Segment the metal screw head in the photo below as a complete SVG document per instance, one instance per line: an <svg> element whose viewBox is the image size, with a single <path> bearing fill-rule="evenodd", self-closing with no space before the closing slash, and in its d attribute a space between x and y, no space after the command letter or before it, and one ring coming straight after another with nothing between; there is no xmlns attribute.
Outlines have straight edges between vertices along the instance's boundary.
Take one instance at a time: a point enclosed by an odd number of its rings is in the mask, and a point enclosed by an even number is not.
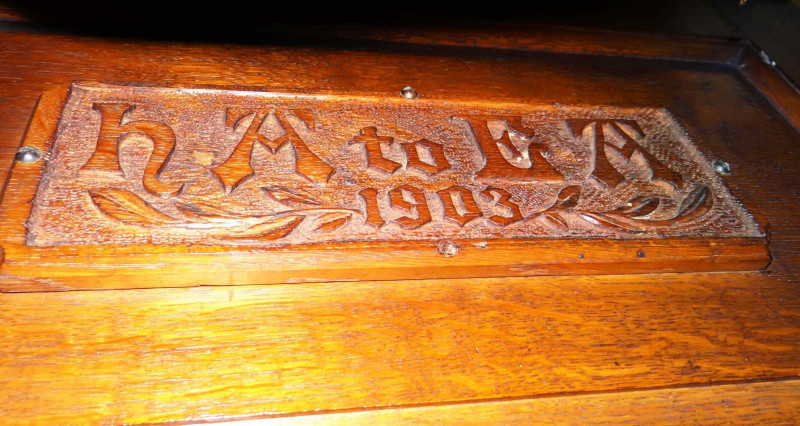
<svg viewBox="0 0 800 426"><path fill-rule="evenodd" d="M723 160L714 160L711 165L717 174L724 175L729 175L731 172L731 165Z"/></svg>
<svg viewBox="0 0 800 426"><path fill-rule="evenodd" d="M17 152L15 157L16 161L27 164L35 162L41 159L42 154L38 149L33 147L24 146L19 148Z"/></svg>
<svg viewBox="0 0 800 426"><path fill-rule="evenodd" d="M459 248L454 242L450 241L441 241L438 245L438 249L439 253L444 255L446 257L450 257L454 256L459 252Z"/></svg>
<svg viewBox="0 0 800 426"><path fill-rule="evenodd" d="M762 61L766 64L774 68L777 64L772 58L768 56L768 55L765 51L761 51L760 50L759 55Z"/></svg>
<svg viewBox="0 0 800 426"><path fill-rule="evenodd" d="M400 91L401 96L402 96L407 99L416 99L419 95L419 94L415 88L409 86L404 88Z"/></svg>

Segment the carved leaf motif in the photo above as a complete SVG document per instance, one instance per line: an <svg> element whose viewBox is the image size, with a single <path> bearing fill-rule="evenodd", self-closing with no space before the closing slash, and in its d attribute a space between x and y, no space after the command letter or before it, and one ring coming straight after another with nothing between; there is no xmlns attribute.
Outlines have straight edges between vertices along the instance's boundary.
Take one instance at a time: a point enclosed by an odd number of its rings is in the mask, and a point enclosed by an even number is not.
<svg viewBox="0 0 800 426"><path fill-rule="evenodd" d="M226 220L242 218L243 216L232 213L214 206L203 203L194 204L178 202L175 206L179 210L191 220L204 222Z"/></svg>
<svg viewBox="0 0 800 426"><path fill-rule="evenodd" d="M299 189L295 189L283 187L261 187L262 190L268 197L277 202L292 207L299 207L318 206L322 204L321 200L305 191Z"/></svg>
<svg viewBox="0 0 800 426"><path fill-rule="evenodd" d="M553 206L568 209L574 208L578 203L580 199L581 189L581 185L572 185L562 189L557 196L557 199Z"/></svg>
<svg viewBox="0 0 800 426"><path fill-rule="evenodd" d="M568 231L570 227L568 223L558 211L571 210L577 206L579 202L581 193L581 185L572 185L561 189L557 195L554 203L550 207L539 212L545 222L561 230Z"/></svg>
<svg viewBox="0 0 800 426"><path fill-rule="evenodd" d="M713 206L713 197L709 196L709 187L701 186L692 191L683 201L678 215L672 219L666 220L648 220L642 217L626 215L622 210L629 207L624 206L616 211L601 213L581 213L581 217L591 223L636 232L644 232L687 223L708 213ZM652 202L639 206L639 210L646 206L651 206Z"/></svg>
<svg viewBox="0 0 800 426"><path fill-rule="evenodd" d="M641 196L632 199L618 210L623 215L637 218L641 218L651 213L659 206L660 202L659 198L649 197L641 197Z"/></svg>
<svg viewBox="0 0 800 426"><path fill-rule="evenodd" d="M102 212L111 217L124 223L145 226L162 225L178 223L180 221L157 210L145 201L131 192L118 189L99 189L88 192L93 202Z"/></svg>
<svg viewBox="0 0 800 426"><path fill-rule="evenodd" d="M707 201L709 190L707 186L699 186L692 190L683 201L679 210L678 216L684 216L693 213L701 207L707 205L706 201Z"/></svg>
<svg viewBox="0 0 800 426"><path fill-rule="evenodd" d="M601 213L590 213L581 213L580 217L589 222L596 225L600 225L612 228L622 229L634 232L645 232L650 228L649 226L637 227L635 222L629 218L619 215L615 215L612 213L605 214Z"/></svg>
<svg viewBox="0 0 800 426"><path fill-rule="evenodd" d="M286 236L294 230L303 220L305 216L295 215L290 215L286 216L272 216L264 217L262 221L243 229L226 230L217 237L228 239L247 239L274 240L282 238Z"/></svg>
<svg viewBox="0 0 800 426"><path fill-rule="evenodd" d="M569 230L569 225L560 215L556 213L547 212L542 214L545 221L551 224L560 229L565 231Z"/></svg>
<svg viewBox="0 0 800 426"><path fill-rule="evenodd" d="M352 212L332 212L321 215L314 221L314 231L331 232L336 230L346 225L349 221L352 215Z"/></svg>

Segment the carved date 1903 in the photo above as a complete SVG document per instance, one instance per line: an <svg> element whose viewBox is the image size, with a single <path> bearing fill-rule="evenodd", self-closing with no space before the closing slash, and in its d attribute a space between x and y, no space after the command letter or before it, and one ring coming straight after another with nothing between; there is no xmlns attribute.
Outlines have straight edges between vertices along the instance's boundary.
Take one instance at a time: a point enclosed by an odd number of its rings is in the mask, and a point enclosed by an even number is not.
<svg viewBox="0 0 800 426"><path fill-rule="evenodd" d="M45 175L35 199L28 229L28 244L44 246L59 244L203 244L273 246L304 243L462 238L623 238L681 236L744 236L758 233L755 223L727 192L672 117L665 110L508 105L463 106L459 103L282 95L206 90L188 90L99 86L74 86L65 106Z"/></svg>

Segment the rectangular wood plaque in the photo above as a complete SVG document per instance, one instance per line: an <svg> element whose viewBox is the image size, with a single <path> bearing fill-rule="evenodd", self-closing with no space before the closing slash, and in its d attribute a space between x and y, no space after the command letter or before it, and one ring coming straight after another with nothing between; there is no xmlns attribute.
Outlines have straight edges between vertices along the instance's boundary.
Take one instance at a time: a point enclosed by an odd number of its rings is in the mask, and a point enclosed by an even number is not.
<svg viewBox="0 0 800 426"><path fill-rule="evenodd" d="M1 206L3 260L0 290L11 291L46 289L111 288L377 279L761 269L770 259L760 227L730 193L669 112L662 109L509 104L334 95L319 95L76 84L69 89L43 95L22 145L40 149L46 161L15 163Z"/></svg>

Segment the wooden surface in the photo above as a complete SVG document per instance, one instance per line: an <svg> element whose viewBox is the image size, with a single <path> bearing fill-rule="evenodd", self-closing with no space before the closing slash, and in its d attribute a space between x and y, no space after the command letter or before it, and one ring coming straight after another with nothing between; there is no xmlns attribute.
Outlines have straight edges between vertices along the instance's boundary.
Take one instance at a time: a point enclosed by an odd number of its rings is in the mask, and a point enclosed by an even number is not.
<svg viewBox="0 0 800 426"><path fill-rule="evenodd" d="M289 32L296 35L323 34L346 40L409 44L420 46L442 46L527 51L547 53L562 53L664 59L684 61L734 64L742 46L736 41L712 38L673 35L669 36L636 32L609 31L581 28L562 28L549 26L534 28L509 25L496 25L480 24L465 28L438 28L434 25L403 29L394 28L386 29L371 27L318 27L310 31L306 26Z"/></svg>
<svg viewBox="0 0 800 426"><path fill-rule="evenodd" d="M394 424L437 425L445 423L464 425L499 424L568 424L609 425L641 422L645 412L647 424L669 424L726 423L754 425L795 423L800 415L800 401L797 397L800 387L800 381L791 380L776 382L663 389L653 390L550 397L504 401L457 404L445 404L431 407L393 408L378 410L306 415L294 417L271 418L269 424L284 425L305 425ZM233 426L247 426L265 423L262 419L218 423Z"/></svg>
<svg viewBox="0 0 800 426"><path fill-rule="evenodd" d="M149 86L226 88L387 96L410 84L431 99L668 108L707 158L730 161L734 172L724 182L767 229L773 261L766 272L630 275L317 283L291 285L10 294L0 294L0 413L5 421L130 423L209 420L324 412L328 421L381 421L461 416L489 423L565 403L562 420L580 423L582 413L597 413L596 421L711 422L737 421L791 423L796 417L796 378L800 371L800 307L798 275L800 224L796 217L800 135L733 66L573 55L540 56L532 52L434 49L419 57L408 53L141 43L4 33L0 39L0 113L0 165L6 174L40 93L82 79Z"/></svg>
<svg viewBox="0 0 800 426"><path fill-rule="evenodd" d="M775 290L771 280L756 273L585 277L312 284L245 287L11 294L0 295L0 321L6 325L2 340L1 389L26 389L23 399L4 394L12 402L0 406L4 419L31 417L48 423L72 423L82 418L123 423L213 419L232 414L251 415L413 405L422 402L447 402L647 388L798 376L799 325L796 313L800 303L789 288Z"/></svg>
<svg viewBox="0 0 800 426"><path fill-rule="evenodd" d="M228 285L379 279L479 277L561 274L732 271L763 269L770 259L762 229L731 195L675 119L666 110L460 103L390 98L282 95L273 93L135 88L82 83L41 96L23 143L42 152L46 161L15 164L0 209L0 239L5 255L0 287L7 291L220 285L209 277L222 272ZM421 161L415 145L423 145L431 158ZM521 151L510 161L499 147Z"/></svg>

